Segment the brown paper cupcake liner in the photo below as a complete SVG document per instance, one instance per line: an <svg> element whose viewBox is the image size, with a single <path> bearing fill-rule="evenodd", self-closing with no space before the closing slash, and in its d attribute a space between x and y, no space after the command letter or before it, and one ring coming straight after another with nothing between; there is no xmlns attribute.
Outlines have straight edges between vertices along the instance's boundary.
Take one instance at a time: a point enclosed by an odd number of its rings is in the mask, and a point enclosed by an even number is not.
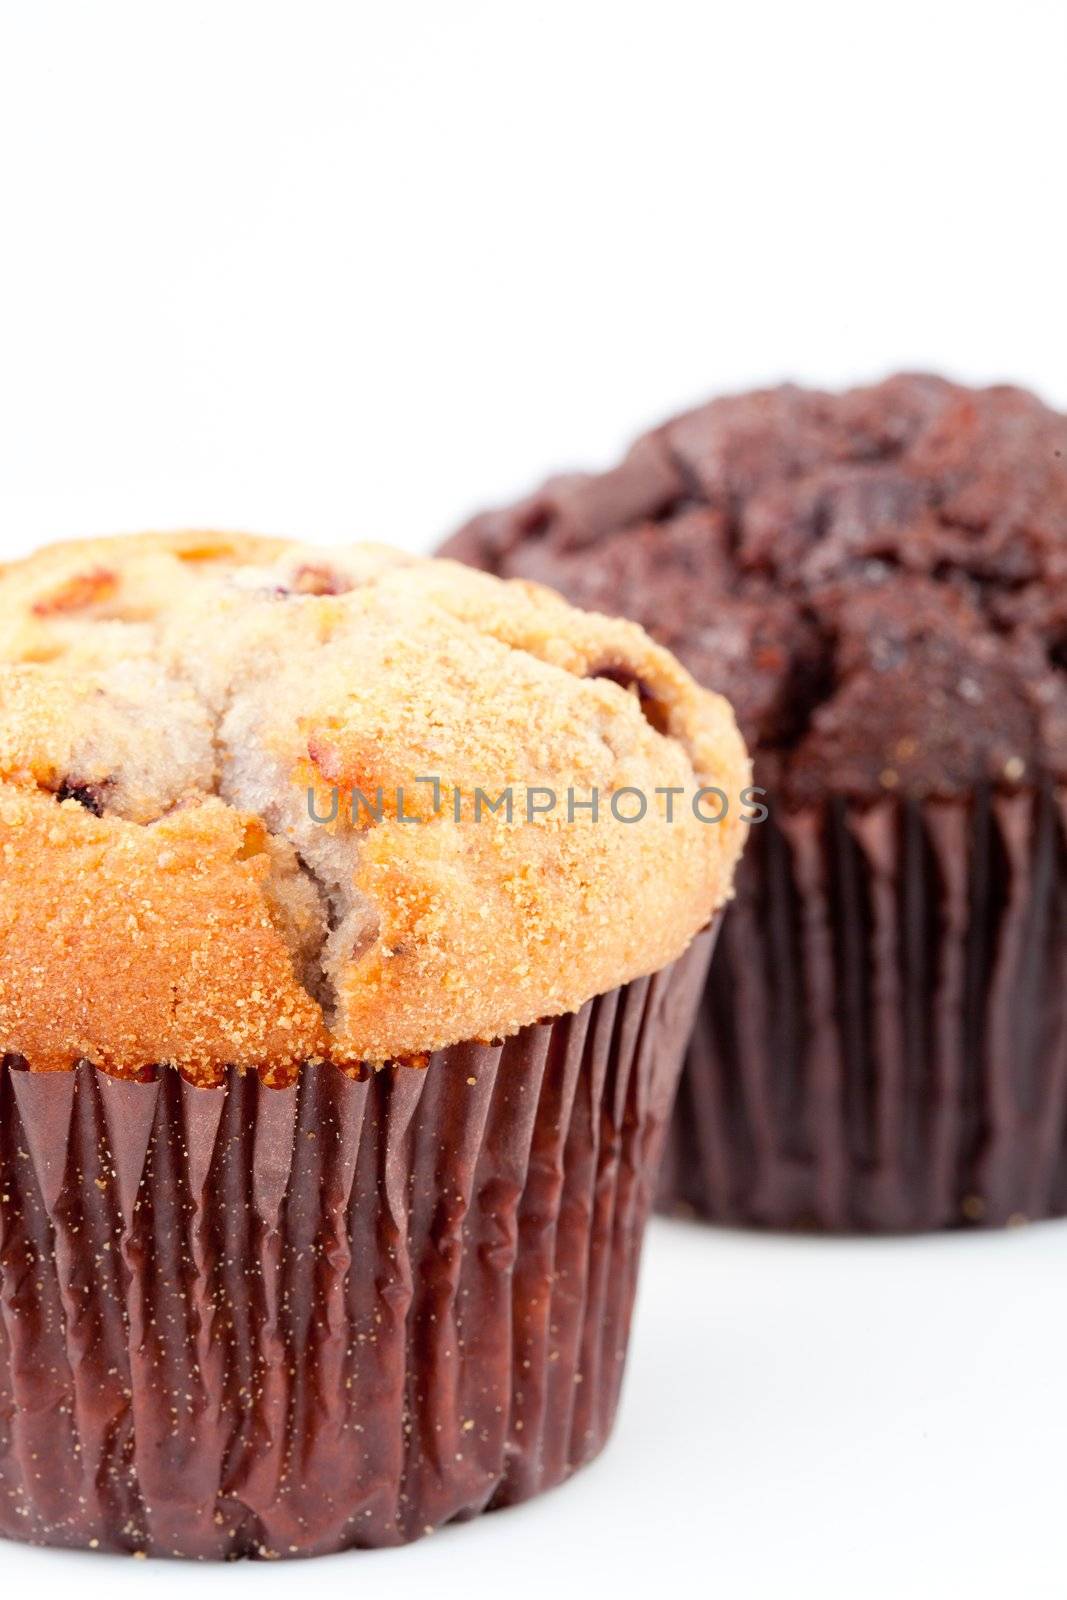
<svg viewBox="0 0 1067 1600"><path fill-rule="evenodd" d="M867 810L833 801L755 826L699 1011L661 1176L660 1204L722 1222L862 1231L923 1230L970 1224L990 1225L1067 1214L1067 793L1050 790L1008 797L981 792L971 803L887 801Z"/></svg>
<svg viewBox="0 0 1067 1600"><path fill-rule="evenodd" d="M439 1052L424 1070L395 1065L355 1083L332 1067L308 1065L297 1087L280 1091L230 1071L221 1089L194 1088L168 1069L150 1084L111 1079L84 1064L69 1074L33 1075L9 1059L0 1075L0 1534L36 1543L202 1558L302 1555L400 1543L477 1512L513 1504L561 1481L599 1452L612 1426L623 1370L641 1244L664 1132L711 942L705 935L671 969L589 1002L579 1014L528 1028L502 1044L465 1043Z"/></svg>

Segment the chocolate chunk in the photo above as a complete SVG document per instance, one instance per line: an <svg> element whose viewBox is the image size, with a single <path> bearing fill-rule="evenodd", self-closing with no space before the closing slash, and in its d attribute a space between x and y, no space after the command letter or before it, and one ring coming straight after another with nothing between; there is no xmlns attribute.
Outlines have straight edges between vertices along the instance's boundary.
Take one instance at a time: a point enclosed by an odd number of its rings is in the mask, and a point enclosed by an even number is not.
<svg viewBox="0 0 1067 1600"><path fill-rule="evenodd" d="M57 802L61 803L69 800L73 800L97 817L102 817L104 813L104 786L97 784L82 784L66 779L61 785L56 795Z"/></svg>
<svg viewBox="0 0 1067 1600"><path fill-rule="evenodd" d="M616 664L599 667L588 675L594 678L609 680L625 690L634 694L638 701L642 714L653 729L662 735L669 734L669 709L654 693L646 681L625 666Z"/></svg>

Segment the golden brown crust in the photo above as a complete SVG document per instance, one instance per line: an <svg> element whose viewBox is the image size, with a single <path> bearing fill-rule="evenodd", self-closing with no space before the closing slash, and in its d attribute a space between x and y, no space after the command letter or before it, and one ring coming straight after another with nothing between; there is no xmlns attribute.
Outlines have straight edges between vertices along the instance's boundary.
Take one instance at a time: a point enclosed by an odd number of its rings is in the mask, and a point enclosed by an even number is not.
<svg viewBox="0 0 1067 1600"><path fill-rule="evenodd" d="M0 571L0 1049L52 1069L86 1058L121 1073L166 1060L203 1079L228 1062L281 1076L309 1057L374 1061L431 1050L463 1038L502 1036L671 962L727 896L745 828L740 800L749 770L731 712L634 625L576 611L548 591L370 547L322 552L269 540L190 534L60 545ZM715 826L692 815L692 793L711 785L731 797L728 818ZM648 797L644 820L624 825L610 815L609 797L624 786ZM474 816L475 790L496 801L510 787L513 807ZM529 790L555 793L556 807L527 821ZM598 820L581 803L599 791Z"/></svg>

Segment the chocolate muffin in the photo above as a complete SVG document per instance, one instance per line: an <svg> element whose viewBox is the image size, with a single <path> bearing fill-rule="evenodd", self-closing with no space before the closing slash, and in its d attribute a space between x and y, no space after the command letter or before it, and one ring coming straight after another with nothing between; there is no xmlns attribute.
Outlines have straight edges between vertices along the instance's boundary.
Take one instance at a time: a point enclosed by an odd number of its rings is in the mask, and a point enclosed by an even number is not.
<svg viewBox="0 0 1067 1600"><path fill-rule="evenodd" d="M498 574L545 581L582 605L632 617L735 705L771 815L753 834L699 1015L665 1164L663 1200L718 1220L843 1229L918 1229L1056 1215L1067 1211L1067 1020L1067 867L1064 831L1067 733L1067 420L1019 388L968 389L932 376L901 376L836 395L789 387L716 400L651 431L608 473L558 478L512 509L476 517L444 550Z"/></svg>
<svg viewBox="0 0 1067 1600"><path fill-rule="evenodd" d="M190 1557L284 1556L399 1543L560 1482L604 1444L618 1399L641 1240L666 1123L710 946L709 922L728 895L744 825L650 804L638 825L614 818L619 792L743 787L748 765L731 712L634 625L583 615L546 591L368 547L325 553L267 540L191 535L56 546L0 574L0 1533L33 1542ZM601 792L602 815L545 796Z"/></svg>

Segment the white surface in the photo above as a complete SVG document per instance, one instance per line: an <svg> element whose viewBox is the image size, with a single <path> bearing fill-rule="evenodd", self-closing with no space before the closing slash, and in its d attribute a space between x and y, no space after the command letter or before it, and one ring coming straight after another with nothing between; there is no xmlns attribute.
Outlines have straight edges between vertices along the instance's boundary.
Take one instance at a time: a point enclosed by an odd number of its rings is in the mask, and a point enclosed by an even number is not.
<svg viewBox="0 0 1067 1600"><path fill-rule="evenodd" d="M869 1243L750 1236L658 1221L652 1230L620 1428L604 1457L565 1487L526 1506L445 1531L405 1550L347 1555L311 1563L212 1568L30 1551L0 1544L2 1593L53 1584L86 1600L189 1594L272 1600L311 1585L322 1600L362 1593L398 1600L567 1597L744 1600L798 1596L837 1600L953 1600L954 1596L1061 1600L1067 1586L1063 1540L1067 1224L1051 1223L988 1237L972 1235Z"/></svg>
<svg viewBox="0 0 1067 1600"><path fill-rule="evenodd" d="M210 522L333 539L370 535L422 549L472 507L520 491L559 465L605 461L640 427L714 390L790 375L830 383L920 364L979 379L1014 376L1064 405L1064 97L1067 9L1060 4L642 4L297 3L35 4L0 11L0 554L58 535ZM656 1226L621 1427L608 1457L567 1489L528 1507L381 1557L350 1557L308 1568L191 1570L0 1548L0 1592L39 1591L270 1594L311 1582L321 1591L453 1596L554 1594L873 1597L1061 1596L1067 1587L1062 1531L1067 1229L883 1244L783 1241Z"/></svg>

